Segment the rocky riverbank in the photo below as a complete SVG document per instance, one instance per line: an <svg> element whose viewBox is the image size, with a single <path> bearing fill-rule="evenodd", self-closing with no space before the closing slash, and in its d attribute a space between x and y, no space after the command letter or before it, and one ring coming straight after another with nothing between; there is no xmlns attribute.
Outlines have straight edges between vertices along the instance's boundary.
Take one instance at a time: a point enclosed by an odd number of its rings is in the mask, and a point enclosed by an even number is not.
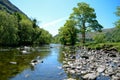
<svg viewBox="0 0 120 80"><path fill-rule="evenodd" d="M79 76L81 76L82 79L89 80L89 79L92 80L120 80L120 53L115 50L117 49L104 50L106 49L102 50L104 49L98 50L88 50L84 48L85 49L80 49L74 54L70 54L69 51L63 51L64 57L65 57L63 63L63 69L64 69L66 73L73 74Z"/></svg>

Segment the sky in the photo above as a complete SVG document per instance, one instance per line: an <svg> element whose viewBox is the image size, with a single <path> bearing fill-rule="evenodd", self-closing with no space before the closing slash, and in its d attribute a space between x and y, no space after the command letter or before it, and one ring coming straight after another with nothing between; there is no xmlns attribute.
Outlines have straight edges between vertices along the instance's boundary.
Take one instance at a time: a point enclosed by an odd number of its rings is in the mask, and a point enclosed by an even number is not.
<svg viewBox="0 0 120 80"><path fill-rule="evenodd" d="M69 17L70 15L73 11L72 9L75 7L77 7L77 3L81 2L85 2L90 5L90 7L94 8L95 10L95 11L97 18L98 22L105 28L113 28L114 26L115 21L119 18L114 14L116 11L117 6L120 6L120 0L8 0L11 2L23 12L30 18L33 18L37 19L38 23L38 25L42 28L43 28L48 31L54 36L54 35L58 34L58 29L64 25L66 21Z"/></svg>

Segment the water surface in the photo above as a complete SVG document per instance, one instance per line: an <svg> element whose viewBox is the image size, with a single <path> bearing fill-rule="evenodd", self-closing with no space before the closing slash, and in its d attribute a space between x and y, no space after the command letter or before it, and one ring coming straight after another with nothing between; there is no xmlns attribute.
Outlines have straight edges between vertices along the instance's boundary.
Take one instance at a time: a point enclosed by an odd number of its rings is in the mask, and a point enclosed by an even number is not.
<svg viewBox="0 0 120 80"><path fill-rule="evenodd" d="M60 57L62 57L58 54L60 54L60 45L56 44L52 44L50 45L46 45L41 47L37 47L33 49L36 51L32 52L31 52L27 54L23 54L18 50L13 50L15 49L8 51L1 51L0 54L0 80L62 80L67 78L67 76L63 69L61 69L62 63L60 63ZM35 59L38 56L40 56L40 59L43 60L43 63L39 63L33 67L34 66L30 66L30 64L31 60ZM16 64L12 64L9 62L16 62ZM53 47L50 47L51 46Z"/></svg>

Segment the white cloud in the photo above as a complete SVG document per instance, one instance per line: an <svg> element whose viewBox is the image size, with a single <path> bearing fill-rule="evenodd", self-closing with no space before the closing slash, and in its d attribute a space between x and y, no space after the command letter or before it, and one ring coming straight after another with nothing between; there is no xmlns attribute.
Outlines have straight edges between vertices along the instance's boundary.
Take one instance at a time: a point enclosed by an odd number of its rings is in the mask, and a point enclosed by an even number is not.
<svg viewBox="0 0 120 80"><path fill-rule="evenodd" d="M41 27L50 32L53 36L57 34L58 33L58 29L62 26L63 26L65 22L67 19L67 17L62 17L64 18L60 18L56 20L43 24L39 27Z"/></svg>
<svg viewBox="0 0 120 80"><path fill-rule="evenodd" d="M64 17L59 19L46 23L41 25L42 28L53 26L54 26L59 23L65 20L66 20L67 17Z"/></svg>

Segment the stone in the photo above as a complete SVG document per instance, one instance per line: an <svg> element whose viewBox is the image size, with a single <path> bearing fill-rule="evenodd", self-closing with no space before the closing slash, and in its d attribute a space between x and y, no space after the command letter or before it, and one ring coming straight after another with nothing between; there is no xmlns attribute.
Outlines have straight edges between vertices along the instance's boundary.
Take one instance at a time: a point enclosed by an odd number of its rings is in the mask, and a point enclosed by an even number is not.
<svg viewBox="0 0 120 80"><path fill-rule="evenodd" d="M120 77L120 73L116 73L116 76Z"/></svg>
<svg viewBox="0 0 120 80"><path fill-rule="evenodd" d="M90 79L94 80L98 75L99 74L93 73L89 73L85 75L84 74L83 79Z"/></svg>
<svg viewBox="0 0 120 80"><path fill-rule="evenodd" d="M85 71L81 71L81 74L86 74L87 73L86 69Z"/></svg>
<svg viewBox="0 0 120 80"><path fill-rule="evenodd" d="M64 61L63 60L63 64L66 64L68 62Z"/></svg>
<svg viewBox="0 0 120 80"><path fill-rule="evenodd" d="M69 68L71 66L67 65L63 65L63 68Z"/></svg>
<svg viewBox="0 0 120 80"><path fill-rule="evenodd" d="M31 75L27 74L25 76L26 78L30 76Z"/></svg>
<svg viewBox="0 0 120 80"><path fill-rule="evenodd" d="M87 56L81 56L82 58L89 59L89 57Z"/></svg>
<svg viewBox="0 0 120 80"><path fill-rule="evenodd" d="M102 72L106 69L105 68L104 66L100 66L97 68L97 72L101 73Z"/></svg>
<svg viewBox="0 0 120 80"><path fill-rule="evenodd" d="M76 69L80 70L82 67L83 66L76 66Z"/></svg>
<svg viewBox="0 0 120 80"><path fill-rule="evenodd" d="M71 65L71 69L75 69L77 67L73 65L72 67Z"/></svg>
<svg viewBox="0 0 120 80"><path fill-rule="evenodd" d="M112 74L112 79L110 80L120 80L120 77L113 75Z"/></svg>
<svg viewBox="0 0 120 80"><path fill-rule="evenodd" d="M75 70L71 70L69 71L71 74L75 74Z"/></svg>
<svg viewBox="0 0 120 80"><path fill-rule="evenodd" d="M17 62L10 62L10 64L17 64Z"/></svg>
<svg viewBox="0 0 120 80"><path fill-rule="evenodd" d="M63 79L66 80L75 80L77 79L69 78L67 79Z"/></svg>

